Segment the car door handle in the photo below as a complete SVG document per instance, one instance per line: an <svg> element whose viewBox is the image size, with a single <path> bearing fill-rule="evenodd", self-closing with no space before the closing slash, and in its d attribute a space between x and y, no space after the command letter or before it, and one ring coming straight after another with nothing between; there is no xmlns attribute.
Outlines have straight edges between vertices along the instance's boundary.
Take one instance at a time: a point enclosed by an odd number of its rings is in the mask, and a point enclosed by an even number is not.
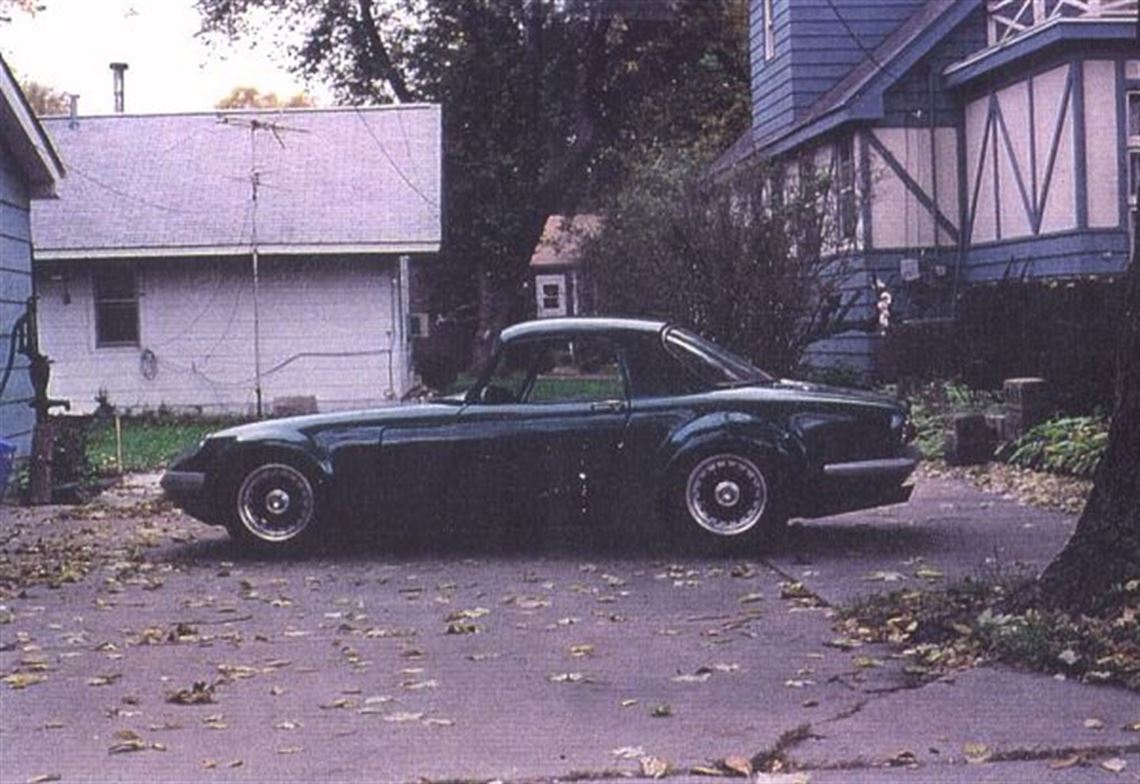
<svg viewBox="0 0 1140 784"><path fill-rule="evenodd" d="M615 413L624 410L625 406L624 401L618 400L607 400L603 401L594 402L590 404L590 410L596 412L608 412Z"/></svg>

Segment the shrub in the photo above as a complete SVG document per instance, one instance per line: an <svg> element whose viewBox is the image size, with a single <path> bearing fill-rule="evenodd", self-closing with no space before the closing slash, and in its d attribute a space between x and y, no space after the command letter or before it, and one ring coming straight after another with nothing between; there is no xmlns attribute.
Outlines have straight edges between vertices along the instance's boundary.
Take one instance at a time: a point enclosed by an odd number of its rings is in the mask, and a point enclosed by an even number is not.
<svg viewBox="0 0 1140 784"><path fill-rule="evenodd" d="M910 403L910 416L916 431L915 443L925 459L941 458L945 451L945 437L954 415L966 413L987 413L1001 405L1001 394L995 391L972 389L956 381L942 380L922 384L905 395ZM888 391L895 392L895 387L887 387Z"/></svg>
<svg viewBox="0 0 1140 784"><path fill-rule="evenodd" d="M1101 416L1055 418L1035 426L1019 438L1002 446L997 456L1006 462L1023 467L1090 478L1107 446L1108 438L1108 419Z"/></svg>

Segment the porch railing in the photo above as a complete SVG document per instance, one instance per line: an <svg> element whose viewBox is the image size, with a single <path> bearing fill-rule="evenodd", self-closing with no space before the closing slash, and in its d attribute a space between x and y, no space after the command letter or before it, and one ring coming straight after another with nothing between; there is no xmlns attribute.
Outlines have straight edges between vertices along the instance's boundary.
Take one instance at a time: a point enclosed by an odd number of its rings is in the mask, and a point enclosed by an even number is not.
<svg viewBox="0 0 1140 784"><path fill-rule="evenodd" d="M1020 34L1058 18L1072 19L1077 18L1097 19L1116 18L1127 18L1136 19L1140 2L1136 0L987 0L988 22L988 42L990 46L1001 44Z"/></svg>

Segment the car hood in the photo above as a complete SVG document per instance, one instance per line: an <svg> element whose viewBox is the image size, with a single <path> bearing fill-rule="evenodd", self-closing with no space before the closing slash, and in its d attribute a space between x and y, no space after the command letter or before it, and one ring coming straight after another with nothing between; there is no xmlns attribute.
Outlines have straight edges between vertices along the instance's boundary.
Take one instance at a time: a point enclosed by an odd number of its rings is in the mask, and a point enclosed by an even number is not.
<svg viewBox="0 0 1140 784"><path fill-rule="evenodd" d="M461 402L450 400L446 402L399 405L377 409L359 410L271 419L233 427L213 433L211 437L232 439L240 441L274 437L283 433L313 433L344 426L379 427L391 425L425 421L445 417L453 417L461 410Z"/></svg>

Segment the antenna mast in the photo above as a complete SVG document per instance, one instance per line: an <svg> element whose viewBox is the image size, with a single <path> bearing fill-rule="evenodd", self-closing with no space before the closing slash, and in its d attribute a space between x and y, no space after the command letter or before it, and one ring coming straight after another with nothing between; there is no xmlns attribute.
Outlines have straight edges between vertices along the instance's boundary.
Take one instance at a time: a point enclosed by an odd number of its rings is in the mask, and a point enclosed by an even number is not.
<svg viewBox="0 0 1140 784"><path fill-rule="evenodd" d="M286 147L279 131L285 131L306 133L306 129L286 127L272 122L255 119L246 119L219 115L218 121L223 124L249 127L250 153L249 179L251 199L251 264L253 287L254 367L256 410L257 419L263 418L262 366L260 324L260 302L259 246L257 230L258 196L261 185L261 173L258 169L256 161L256 135L259 130L270 132L281 147Z"/></svg>

